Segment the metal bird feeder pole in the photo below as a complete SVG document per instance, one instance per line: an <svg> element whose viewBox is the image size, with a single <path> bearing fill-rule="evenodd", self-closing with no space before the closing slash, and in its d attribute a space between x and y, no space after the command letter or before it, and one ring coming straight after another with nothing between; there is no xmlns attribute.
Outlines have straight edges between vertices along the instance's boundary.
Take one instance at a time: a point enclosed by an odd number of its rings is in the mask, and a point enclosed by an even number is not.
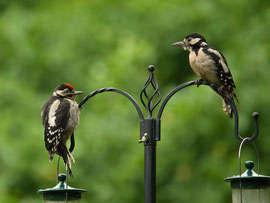
<svg viewBox="0 0 270 203"><path fill-rule="evenodd" d="M154 77L154 66L150 65L148 68L149 74L148 78L140 94L140 99L147 112L147 117L144 117L141 109L135 99L129 94L122 90L110 87L108 88L102 88L92 92L88 95L80 102L79 107L80 108L91 98L96 95L101 93L108 92L113 92L118 93L124 96L132 102L137 111L140 121L140 138L139 143L144 143L144 157L145 161L144 170L144 203L156 203L156 145L157 141L160 141L160 131L161 117L164 109L166 105L172 96L179 91L189 86L196 85L207 85L211 87L216 90L218 90L218 87L214 85L201 80L187 82L178 86L168 94L161 105L156 118L151 117L153 112L161 100L161 95L159 91L158 84ZM235 135L240 141L244 139L239 135L238 130L238 125L239 123L237 110L233 100L230 95L225 92L223 92L230 101L232 106L235 120ZM253 137L249 138L249 141L253 141L257 137L258 133L257 122L257 116L254 117L255 123L255 132ZM150 87L152 90L151 96L148 92Z"/></svg>

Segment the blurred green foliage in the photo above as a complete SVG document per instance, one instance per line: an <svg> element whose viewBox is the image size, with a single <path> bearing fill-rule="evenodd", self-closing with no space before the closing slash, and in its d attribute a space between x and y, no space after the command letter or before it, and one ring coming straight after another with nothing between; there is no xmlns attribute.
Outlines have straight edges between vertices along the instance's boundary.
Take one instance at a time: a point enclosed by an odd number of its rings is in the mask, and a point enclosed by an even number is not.
<svg viewBox="0 0 270 203"><path fill-rule="evenodd" d="M256 142L260 152L262 174L270 174L270 136L270 118L268 114L270 110L269 78L270 28L270 2L266 0L242 0L236 1L218 0L214 1L206 0L189 1L185 0L158 1L142 0L132 1L114 0L71 0L39 1L31 0L17 1L0 0L0 75L1 87L0 114L0 202L21 203L42 202L42 197L36 194L37 189L55 186L56 160L49 164L47 152L44 146L40 112L42 106L50 96L57 85L64 82L74 85L77 90L83 90L86 94L99 88L112 86L126 91L139 101L139 94L148 76L147 66L153 63L156 67L155 76L158 81L163 98L176 86L187 81L197 79L188 66L188 53L171 46L172 42L182 40L187 34L198 32L205 36L209 43L223 52L227 59L237 87L236 92L240 101L238 107L240 119L240 132L242 136L251 136L253 131L252 111L260 112L260 135ZM237 156L239 141L234 138L233 123L222 111L221 99L210 88L202 86L188 88L174 96L165 109L162 120L162 138L157 147L157 203L211 202L226 203L231 202L231 192L229 184L224 182L224 178L238 173L238 161ZM69 182L70 186L88 189L81 202L106 203L134 203L143 202L143 145L138 145L139 133L139 119L133 106L124 98L110 92L92 98L84 107L81 113L81 121L75 133L76 145L73 155L77 162L73 166L74 178ZM243 151L243 160L250 159L257 161L252 145L247 144ZM80 96L78 101L84 97Z"/></svg>

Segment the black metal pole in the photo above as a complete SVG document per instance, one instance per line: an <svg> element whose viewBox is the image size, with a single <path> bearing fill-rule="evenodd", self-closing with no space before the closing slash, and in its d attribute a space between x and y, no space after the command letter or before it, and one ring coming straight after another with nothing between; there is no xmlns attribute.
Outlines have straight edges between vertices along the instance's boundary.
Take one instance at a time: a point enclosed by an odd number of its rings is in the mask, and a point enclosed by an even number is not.
<svg viewBox="0 0 270 203"><path fill-rule="evenodd" d="M142 142L144 142L145 157L144 176L144 202L147 203L155 203L156 201L156 132L157 134L156 125L156 119L150 118L145 118L141 123L141 135L143 132L143 135L141 139Z"/></svg>
<svg viewBox="0 0 270 203"><path fill-rule="evenodd" d="M161 100L161 95L159 91L158 84L155 79L153 74L154 70L154 66L150 65L148 68L149 76L140 94L140 98L143 105L148 113L148 117L143 119L140 123L140 136L141 140L138 142L144 142L144 149L145 151L144 156L145 160L144 173L144 203L156 203L156 143L160 138L159 134L160 132L160 123L158 119L152 118L152 113ZM152 93L148 95L147 91L148 87L152 88Z"/></svg>
<svg viewBox="0 0 270 203"><path fill-rule="evenodd" d="M144 177L144 202L147 203L155 203L156 201L156 145L146 145L145 148L145 158Z"/></svg>

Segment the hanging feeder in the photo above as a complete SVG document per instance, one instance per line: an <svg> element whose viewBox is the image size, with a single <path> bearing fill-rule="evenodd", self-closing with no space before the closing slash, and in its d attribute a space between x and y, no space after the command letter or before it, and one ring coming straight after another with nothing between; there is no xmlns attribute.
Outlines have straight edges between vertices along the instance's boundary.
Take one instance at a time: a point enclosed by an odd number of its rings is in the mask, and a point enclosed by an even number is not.
<svg viewBox="0 0 270 203"><path fill-rule="evenodd" d="M81 192L86 192L86 190L82 189L74 188L67 185L65 181L66 179L66 175L64 174L59 174L58 177L59 182L56 186L52 188L42 189L38 190L39 195L40 194L43 194L44 203L59 203L63 202L75 203L79 203L81 198Z"/></svg>
<svg viewBox="0 0 270 203"><path fill-rule="evenodd" d="M247 169L243 174L231 177L226 178L225 181L230 181L232 190L232 203L270 203L269 184L270 176L261 175L252 170L255 164L251 161L247 161L246 160L245 165Z"/></svg>

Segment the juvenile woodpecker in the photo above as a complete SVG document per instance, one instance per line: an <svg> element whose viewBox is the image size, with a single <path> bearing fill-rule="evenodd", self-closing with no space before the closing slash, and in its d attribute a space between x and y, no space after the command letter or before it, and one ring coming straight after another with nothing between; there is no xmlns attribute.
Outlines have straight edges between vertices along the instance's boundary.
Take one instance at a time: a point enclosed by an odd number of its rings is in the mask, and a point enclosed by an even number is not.
<svg viewBox="0 0 270 203"><path fill-rule="evenodd" d="M209 83L214 84L218 87L218 91L214 90L223 97L223 111L230 117L232 117L232 109L230 103L222 91L225 90L233 99L233 97L239 102L234 91L235 86L232 75L228 67L227 61L223 55L219 51L212 47L208 45L204 37L197 33L187 35L183 41L178 42L171 44L174 46L181 46L185 50L189 50L189 62L192 69L194 73L198 75L201 79Z"/></svg>
<svg viewBox="0 0 270 203"><path fill-rule="evenodd" d="M69 84L65 83L58 86L54 90L53 94L43 107L41 113L42 121L44 128L44 136L45 146L48 151L49 156L49 160L52 161L55 153L62 157L65 164L70 175L72 177L71 166L71 159L74 163L75 161L73 157L67 148L66 145L67 140L74 134L74 131L79 122L79 116L80 110L75 100L76 96L84 92L78 91L74 91L74 87Z"/></svg>

